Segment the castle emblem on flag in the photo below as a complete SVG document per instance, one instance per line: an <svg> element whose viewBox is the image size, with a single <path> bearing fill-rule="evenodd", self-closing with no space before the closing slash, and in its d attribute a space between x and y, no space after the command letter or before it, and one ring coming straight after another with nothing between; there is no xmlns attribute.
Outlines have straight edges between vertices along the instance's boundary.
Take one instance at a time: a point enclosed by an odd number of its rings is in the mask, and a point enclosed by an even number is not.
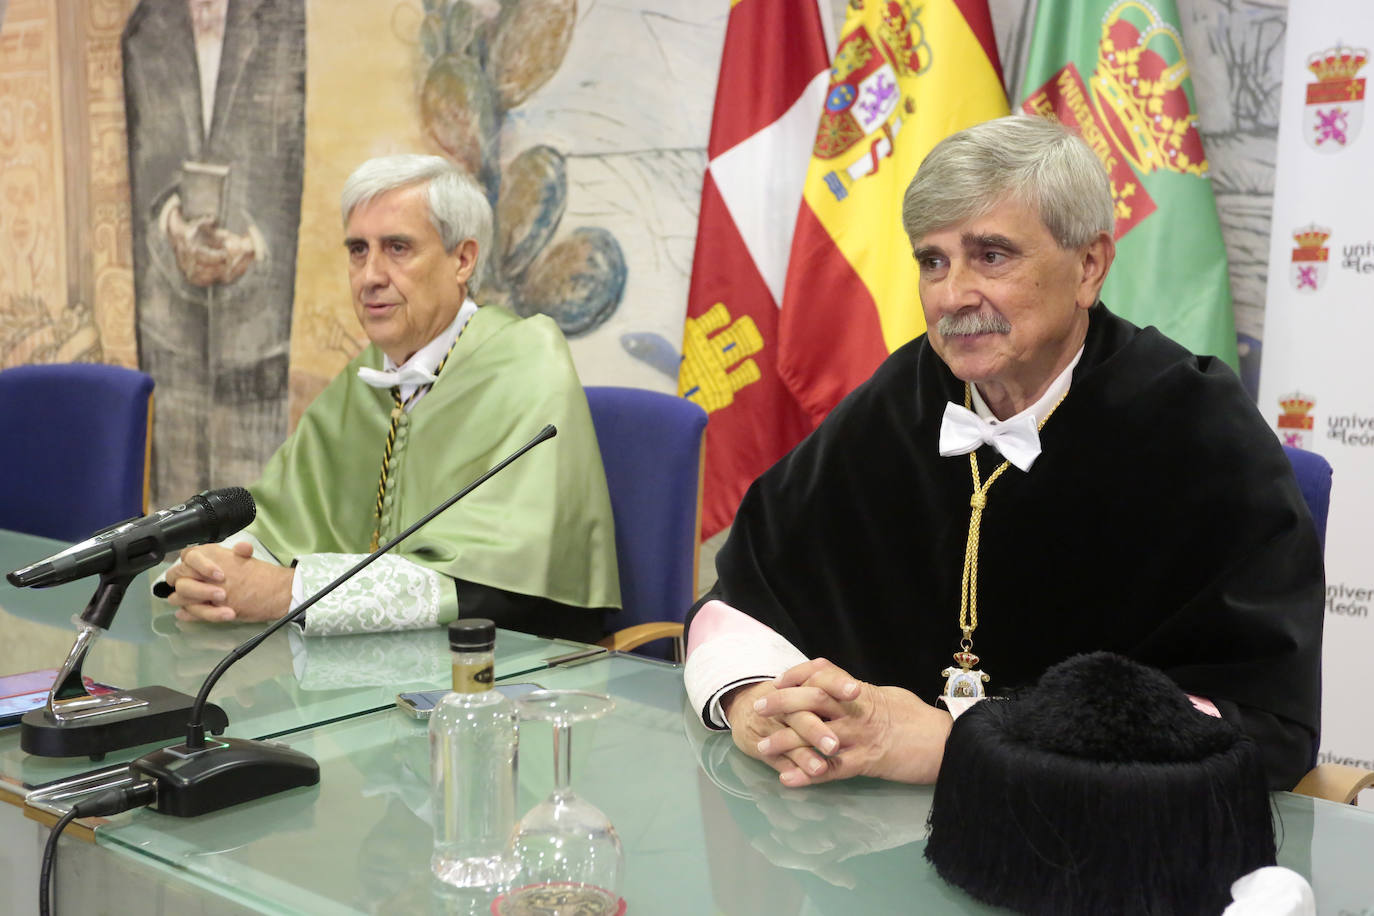
<svg viewBox="0 0 1374 916"><path fill-rule="evenodd" d="M1303 134L1309 146L1322 153L1340 152L1356 139L1361 127L1366 80L1356 75L1368 60L1368 49L1353 49L1339 45L1314 53L1308 57L1307 68L1317 79L1307 86L1304 112Z"/></svg>
<svg viewBox="0 0 1374 916"><path fill-rule="evenodd" d="M1314 420L1310 413L1315 405L1315 399L1296 392L1280 398L1279 403L1282 410L1277 419L1277 425L1282 442L1286 445L1299 448L1306 448L1306 440L1308 433L1314 429Z"/></svg>
<svg viewBox="0 0 1374 916"><path fill-rule="evenodd" d="M723 302L717 302L698 318L687 318L685 323L682 366L679 383L679 395L693 401L709 413L728 406L734 401L734 393L761 379L761 372L754 360L748 358L762 349L764 341L753 318L746 315L731 323L731 316Z"/></svg>
<svg viewBox="0 0 1374 916"><path fill-rule="evenodd" d="M1330 249L1323 244L1332 235L1330 230L1313 224L1293 231L1293 238L1297 245L1292 251L1292 266L1290 278L1294 288L1300 292L1316 292L1326 280Z"/></svg>
<svg viewBox="0 0 1374 916"><path fill-rule="evenodd" d="M840 160L824 179L837 200L845 200L853 183L879 170L882 160L892 155L897 135L915 106L910 98L903 100L903 80L923 73L930 67L931 51L918 18L920 7L913 10L907 0L883 0L883 15L874 37L862 24L841 38L831 70L831 79L812 154L821 160Z"/></svg>
<svg viewBox="0 0 1374 916"><path fill-rule="evenodd" d="M1119 0L1104 15L1095 68L1089 79L1090 94L1072 60L1027 98L1022 107L1029 113L1054 117L1079 133L1099 157L1110 175L1116 210L1115 238L1119 239L1157 208L1140 179L1158 170L1203 177L1209 174L1196 115L1185 86L1190 73L1180 34L1149 5L1138 0Z"/></svg>

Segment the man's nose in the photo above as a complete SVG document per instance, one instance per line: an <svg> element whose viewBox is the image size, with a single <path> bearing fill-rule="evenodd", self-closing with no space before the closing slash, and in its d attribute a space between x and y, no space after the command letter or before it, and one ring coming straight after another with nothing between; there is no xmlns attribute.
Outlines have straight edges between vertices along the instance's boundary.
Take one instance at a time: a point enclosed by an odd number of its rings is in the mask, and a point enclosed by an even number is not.
<svg viewBox="0 0 1374 916"><path fill-rule="evenodd" d="M978 274L963 259L952 259L948 267L944 279L940 286L941 295L938 301L941 310L951 314L970 307L976 307L981 304L981 295L978 288Z"/></svg>
<svg viewBox="0 0 1374 916"><path fill-rule="evenodd" d="M369 249L361 268L360 277L364 286L368 288L375 288L387 286L388 280L385 265L381 252Z"/></svg>

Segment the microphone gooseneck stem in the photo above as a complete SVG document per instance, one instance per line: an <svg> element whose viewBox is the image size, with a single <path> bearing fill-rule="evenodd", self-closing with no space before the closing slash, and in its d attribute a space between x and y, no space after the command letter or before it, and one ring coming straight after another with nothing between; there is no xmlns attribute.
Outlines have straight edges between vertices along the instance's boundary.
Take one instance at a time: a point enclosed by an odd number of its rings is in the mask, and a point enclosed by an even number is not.
<svg viewBox="0 0 1374 916"><path fill-rule="evenodd" d="M206 747L203 711L211 689L229 667L284 626L301 617L312 606L374 561L538 444L557 435L556 428L550 423L525 444L373 552L369 554L290 612L234 649L221 660L206 678L191 709L185 746L189 750L198 750Z"/></svg>

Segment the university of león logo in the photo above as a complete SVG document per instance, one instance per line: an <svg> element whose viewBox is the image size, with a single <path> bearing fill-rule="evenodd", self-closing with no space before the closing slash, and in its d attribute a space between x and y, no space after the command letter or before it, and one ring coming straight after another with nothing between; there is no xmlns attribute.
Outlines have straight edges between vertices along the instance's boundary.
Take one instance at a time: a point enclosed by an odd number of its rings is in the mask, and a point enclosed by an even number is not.
<svg viewBox="0 0 1374 916"><path fill-rule="evenodd" d="M1314 427L1314 419L1310 414L1315 405L1314 399L1299 392L1295 392L1279 399L1281 410L1277 420L1278 431L1283 444L1298 448L1307 448L1307 439Z"/></svg>
<svg viewBox="0 0 1374 916"><path fill-rule="evenodd" d="M1300 292L1313 293L1320 289L1326 278L1330 251L1324 244L1331 234L1329 229L1312 224L1293 231L1292 236L1298 247L1293 249L1290 279L1295 289Z"/></svg>
<svg viewBox="0 0 1374 916"><path fill-rule="evenodd" d="M1317 79L1306 87L1306 103L1304 107L1303 135L1308 145L1319 152L1330 153L1340 152L1354 142L1361 128L1366 80L1356 75L1368 60L1368 49L1355 49L1339 45L1314 53L1308 57L1307 68Z"/></svg>

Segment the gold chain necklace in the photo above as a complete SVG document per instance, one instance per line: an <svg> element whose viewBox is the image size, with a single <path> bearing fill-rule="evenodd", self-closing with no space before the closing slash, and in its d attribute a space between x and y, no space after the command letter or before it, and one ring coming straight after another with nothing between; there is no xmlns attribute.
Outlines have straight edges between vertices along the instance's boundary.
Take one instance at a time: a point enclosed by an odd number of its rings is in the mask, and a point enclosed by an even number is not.
<svg viewBox="0 0 1374 916"><path fill-rule="evenodd" d="M971 509L961 583L959 626L961 633L960 650L952 655L959 667L948 667L941 672L947 679L943 695L947 698L979 698L985 695L983 685L990 677L976 667L981 659L972 652L972 636L978 625L977 598L979 540L982 514L986 506L989 490L1011 464L1006 459L995 469L985 482L980 482L976 448L969 453L972 482ZM1037 425L1037 432L1042 428L1068 394L1067 388ZM965 382L964 407L971 410L972 404L970 383Z"/></svg>

